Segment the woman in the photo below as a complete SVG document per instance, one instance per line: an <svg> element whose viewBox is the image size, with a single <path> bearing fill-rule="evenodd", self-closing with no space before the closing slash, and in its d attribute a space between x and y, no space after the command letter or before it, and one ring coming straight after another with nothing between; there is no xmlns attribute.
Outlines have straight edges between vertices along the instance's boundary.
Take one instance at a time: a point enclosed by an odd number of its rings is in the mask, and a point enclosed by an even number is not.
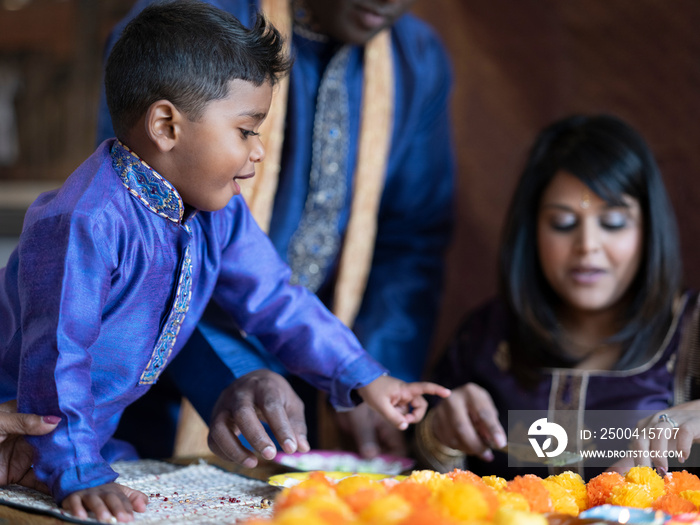
<svg viewBox="0 0 700 525"><path fill-rule="evenodd" d="M569 116L545 129L535 141L509 209L500 251L500 295L468 317L449 346L434 376L454 393L434 407L418 431L418 450L433 468L443 469L460 464L465 454L469 455L468 468L483 475L496 474L511 477L519 471L508 468L508 456L492 452L505 446L508 411L541 410L551 418L558 414L572 422L575 434L569 433L569 450L580 451L582 431L592 430L583 420L596 411L622 411L629 416L650 413L642 428L666 427L674 439L648 440L650 432L637 433L632 447L644 450L674 447L688 454L693 437L700 434L688 416L693 405L674 406L695 398L691 382L680 379L692 375L689 329L698 325L692 320L698 294L682 291L680 255L674 215L656 163L646 143L630 126L613 116ZM613 422L631 438L638 420ZM636 464L653 464L648 457L615 465L620 470ZM666 457L653 460L658 469L667 469ZM522 434L533 429L519 427Z"/></svg>

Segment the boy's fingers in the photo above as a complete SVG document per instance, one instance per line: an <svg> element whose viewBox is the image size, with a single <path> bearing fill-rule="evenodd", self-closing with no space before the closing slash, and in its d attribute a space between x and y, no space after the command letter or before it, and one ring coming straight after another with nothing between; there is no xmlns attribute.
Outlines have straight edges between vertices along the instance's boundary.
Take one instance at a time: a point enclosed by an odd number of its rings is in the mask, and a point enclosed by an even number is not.
<svg viewBox="0 0 700 525"><path fill-rule="evenodd" d="M424 394L429 395L436 395L440 397L445 398L449 396L451 392L451 390L437 384L430 382L415 382L407 384L410 394L416 397Z"/></svg>
<svg viewBox="0 0 700 525"><path fill-rule="evenodd" d="M76 494L72 494L66 497L62 503L63 508L75 516L81 518L87 518L88 516L87 512L83 505L81 498Z"/></svg>
<svg viewBox="0 0 700 525"><path fill-rule="evenodd" d="M386 398L375 408L387 421L400 430L405 430L408 426L405 416Z"/></svg>
<svg viewBox="0 0 700 525"><path fill-rule="evenodd" d="M113 515L100 495L90 493L83 496L83 501L86 509L93 512L98 520L105 522L111 521Z"/></svg>
<svg viewBox="0 0 700 525"><path fill-rule="evenodd" d="M405 417L406 421L412 424L416 423L422 420L428 408L428 404L426 400L421 395L411 400L410 404L411 412L407 413Z"/></svg>
<svg viewBox="0 0 700 525"><path fill-rule="evenodd" d="M130 501L125 494L109 493L102 498L107 508L109 513L121 522L132 521L133 519L133 508ZM111 519L108 515L106 519Z"/></svg>
<svg viewBox="0 0 700 525"><path fill-rule="evenodd" d="M140 491L124 486L122 486L123 490L125 494L129 500L132 507L134 511L139 512L145 512L148 504L148 496L144 493Z"/></svg>

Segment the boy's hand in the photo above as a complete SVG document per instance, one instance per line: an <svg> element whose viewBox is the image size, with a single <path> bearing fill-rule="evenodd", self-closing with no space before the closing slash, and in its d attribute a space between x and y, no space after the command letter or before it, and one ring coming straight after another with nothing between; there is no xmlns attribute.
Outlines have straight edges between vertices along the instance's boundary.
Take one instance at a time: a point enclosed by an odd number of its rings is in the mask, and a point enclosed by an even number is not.
<svg viewBox="0 0 700 525"><path fill-rule="evenodd" d="M424 416L428 406L427 401L421 396L425 394L434 395L444 398L450 396L450 390L437 384L426 382L407 383L391 376L381 376L365 386L358 389L358 393L370 406L376 410L386 419L400 430L405 430L409 424L414 424L420 421Z"/></svg>
<svg viewBox="0 0 700 525"><path fill-rule="evenodd" d="M88 519L88 512L92 511L97 519L102 522L112 522L114 517L119 522L133 522L133 512L144 512L149 499L144 493L116 483L106 484L74 492L63 500L62 507L78 518Z"/></svg>

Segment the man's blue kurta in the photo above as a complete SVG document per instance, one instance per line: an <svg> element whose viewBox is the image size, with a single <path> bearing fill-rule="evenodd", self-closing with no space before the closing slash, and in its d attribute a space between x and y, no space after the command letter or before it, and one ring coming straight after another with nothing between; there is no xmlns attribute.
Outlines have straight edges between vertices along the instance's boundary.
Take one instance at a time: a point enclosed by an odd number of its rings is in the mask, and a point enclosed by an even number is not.
<svg viewBox="0 0 700 525"><path fill-rule="evenodd" d="M74 491L115 480L116 476L107 462L121 458L125 452L110 440L124 408L146 392L190 337L209 301L215 301L242 331L259 339L289 370L330 393L332 401L340 407L352 407L351 391L372 381L386 371L363 350L354 336L306 288L288 285L289 269L280 259L270 241L257 226L241 197L234 197L224 209L216 212L188 212L175 188L119 143L108 139L58 190L41 195L28 211L18 247L0 273L0 402L17 397L19 411L62 417L58 429L46 436L29 438L36 451L34 466L38 478L49 486L58 501ZM201 384L200 389L211 389L213 385Z"/></svg>

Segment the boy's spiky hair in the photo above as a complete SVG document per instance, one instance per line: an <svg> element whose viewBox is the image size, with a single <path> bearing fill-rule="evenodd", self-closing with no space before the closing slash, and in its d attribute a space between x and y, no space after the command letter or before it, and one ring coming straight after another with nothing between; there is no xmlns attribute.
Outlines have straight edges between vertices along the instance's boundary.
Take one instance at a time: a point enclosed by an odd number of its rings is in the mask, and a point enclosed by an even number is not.
<svg viewBox="0 0 700 525"><path fill-rule="evenodd" d="M230 81L237 79L249 81L259 86L266 82L276 83L279 77L287 72L291 66L291 60L283 51L283 40L277 31L260 13L250 30L229 13L198 0L173 0L157 2L147 7L128 24L109 55L105 75L106 97L116 136L123 137L155 101L167 99L192 120L199 119L208 101L225 98L228 94Z"/></svg>

